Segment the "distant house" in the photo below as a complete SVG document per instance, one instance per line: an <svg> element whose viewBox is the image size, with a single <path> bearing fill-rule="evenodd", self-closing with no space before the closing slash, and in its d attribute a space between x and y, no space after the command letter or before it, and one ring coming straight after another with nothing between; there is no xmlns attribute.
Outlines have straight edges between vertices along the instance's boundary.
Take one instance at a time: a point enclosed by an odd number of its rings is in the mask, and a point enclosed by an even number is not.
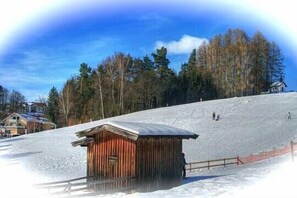
<svg viewBox="0 0 297 198"><path fill-rule="evenodd" d="M27 104L27 112L31 114L31 115L44 116L44 115L46 111L47 107L46 103L36 102L31 102Z"/></svg>
<svg viewBox="0 0 297 198"><path fill-rule="evenodd" d="M277 93L286 92L286 88L287 86L285 82L281 81L276 81L278 82L274 82L271 86L270 84L270 93Z"/></svg>
<svg viewBox="0 0 297 198"><path fill-rule="evenodd" d="M2 120L3 125L1 130L3 131L3 130L11 136L21 135L31 133L47 130L51 129L56 128L56 124L50 122L45 118L40 117L36 117L26 114L22 114L14 113Z"/></svg>
<svg viewBox="0 0 297 198"><path fill-rule="evenodd" d="M155 124L127 122L112 121L105 123L99 124L76 133L78 137L85 137L72 143L73 146L87 146L87 174L90 187L97 191L114 190L125 189L133 187L138 191L151 191L161 189L171 188L181 184L182 176L182 139L196 139L198 135L189 131L162 124ZM104 185L104 181L114 181L113 183L109 182ZM100 183L102 184L95 184L95 182Z"/></svg>

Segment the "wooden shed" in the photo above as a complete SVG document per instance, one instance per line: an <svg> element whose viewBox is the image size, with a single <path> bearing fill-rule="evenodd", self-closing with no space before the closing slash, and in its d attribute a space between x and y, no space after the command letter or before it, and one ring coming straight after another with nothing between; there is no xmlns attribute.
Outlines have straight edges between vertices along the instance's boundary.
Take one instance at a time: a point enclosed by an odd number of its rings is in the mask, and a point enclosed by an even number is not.
<svg viewBox="0 0 297 198"><path fill-rule="evenodd" d="M125 189L133 186L138 191L149 191L170 188L181 184L182 176L182 139L187 139L191 138L196 139L198 135L189 131L173 127L167 125L142 123L127 122L111 121L76 133L78 137L85 137L72 143L73 146L87 146L87 174L89 181L100 180L104 181L109 180L116 181L111 184L98 185L94 185L95 190L110 190Z"/></svg>

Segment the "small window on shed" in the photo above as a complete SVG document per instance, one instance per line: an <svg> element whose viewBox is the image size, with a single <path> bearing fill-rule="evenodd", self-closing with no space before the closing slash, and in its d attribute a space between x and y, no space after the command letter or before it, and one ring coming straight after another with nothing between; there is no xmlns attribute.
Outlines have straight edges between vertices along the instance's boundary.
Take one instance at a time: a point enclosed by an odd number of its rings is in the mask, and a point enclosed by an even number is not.
<svg viewBox="0 0 297 198"><path fill-rule="evenodd" d="M118 162L118 156L116 155L110 155L109 158L109 164L112 165L119 163Z"/></svg>

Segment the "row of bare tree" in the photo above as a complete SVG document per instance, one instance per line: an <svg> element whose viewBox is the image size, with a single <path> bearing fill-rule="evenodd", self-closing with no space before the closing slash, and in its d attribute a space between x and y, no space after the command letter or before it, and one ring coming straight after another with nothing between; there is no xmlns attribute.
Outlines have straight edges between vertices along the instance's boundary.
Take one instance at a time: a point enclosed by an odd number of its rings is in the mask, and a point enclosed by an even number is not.
<svg viewBox="0 0 297 198"><path fill-rule="evenodd" d="M142 59L136 58L134 59L129 55L119 52L106 58L98 65L96 69L93 69L83 62L80 67L80 74L67 80L62 90L59 92L53 87L49 95L48 105L49 105L48 113L52 120L57 123L61 122L60 125L69 125L84 122L95 119L100 119L104 118L156 107L164 106L165 102L170 103L164 99L165 91L173 80L172 78L176 77L174 72L168 66L170 61L166 58L167 50L164 48L157 50L155 57L156 61L154 62L147 56Z"/></svg>
<svg viewBox="0 0 297 198"><path fill-rule="evenodd" d="M4 119L7 116L11 113L15 112L19 112L22 113L26 112L26 100L24 95L23 95L19 92L15 90L10 91L4 87L1 86L0 95L0 118Z"/></svg>
<svg viewBox="0 0 297 198"><path fill-rule="evenodd" d="M274 43L268 41L259 31L250 39L243 30L235 29L213 37L209 43L203 43L198 49L194 49L187 63L183 64L178 74L169 67L170 62L167 56L167 50L163 47L159 49L150 57L134 58L127 54L119 52L102 60L96 68L92 68L85 63L81 64L79 74L67 80L62 90L58 91L54 87L50 92L48 100L48 112L49 118L60 126L70 125L109 117L152 108L198 101L202 98L207 100L211 99L259 94L268 90L270 84L284 75L283 57L280 48Z"/></svg>
<svg viewBox="0 0 297 198"><path fill-rule="evenodd" d="M284 58L279 47L273 42L269 42L262 33L258 32L250 39L245 32L239 29L234 30L229 30L224 34L217 35L208 43L210 44L204 42L198 49L198 55L197 66L207 68L211 71L219 97L226 97L241 96L259 94L264 91L268 91L270 84L284 77L284 73L285 67L284 63Z"/></svg>

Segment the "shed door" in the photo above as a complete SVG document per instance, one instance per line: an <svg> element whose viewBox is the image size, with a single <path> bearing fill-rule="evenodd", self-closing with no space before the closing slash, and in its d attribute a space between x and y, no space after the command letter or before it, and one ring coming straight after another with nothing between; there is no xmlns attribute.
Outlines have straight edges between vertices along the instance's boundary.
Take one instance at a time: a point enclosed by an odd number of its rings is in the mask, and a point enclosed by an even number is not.
<svg viewBox="0 0 297 198"><path fill-rule="evenodd" d="M136 152L136 145L135 141L129 139L119 135L106 131L96 134L95 143L93 149L94 156L93 160L94 174L99 176L103 179L111 179L125 177L135 176L136 174L135 164Z"/></svg>

